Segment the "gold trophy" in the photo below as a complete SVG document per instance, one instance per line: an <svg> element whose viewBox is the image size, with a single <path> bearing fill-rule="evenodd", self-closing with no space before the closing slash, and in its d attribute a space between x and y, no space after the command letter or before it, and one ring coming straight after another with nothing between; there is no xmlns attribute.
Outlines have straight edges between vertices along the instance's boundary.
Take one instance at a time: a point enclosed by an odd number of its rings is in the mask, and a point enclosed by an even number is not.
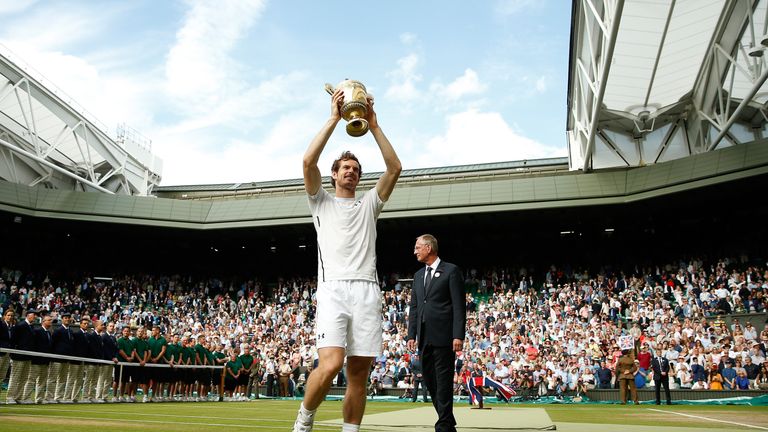
<svg viewBox="0 0 768 432"><path fill-rule="evenodd" d="M340 112L343 118L347 121L346 130L349 135L355 137L359 137L367 133L369 126L365 118L368 113L368 105L366 88L361 82L347 79L339 83L335 89L330 83L325 83L325 90L332 95L338 89L343 90L344 100L340 108Z"/></svg>

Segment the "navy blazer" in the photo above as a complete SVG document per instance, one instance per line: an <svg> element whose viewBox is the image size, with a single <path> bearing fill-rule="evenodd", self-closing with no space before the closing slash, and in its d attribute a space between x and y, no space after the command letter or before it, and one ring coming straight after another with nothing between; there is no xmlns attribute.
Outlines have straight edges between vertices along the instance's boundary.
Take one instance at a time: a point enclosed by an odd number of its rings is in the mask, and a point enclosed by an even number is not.
<svg viewBox="0 0 768 432"><path fill-rule="evenodd" d="M11 329L11 348L19 350L34 351L33 327L24 320L22 320ZM12 354L11 358L15 360L31 360L31 356L16 354Z"/></svg>
<svg viewBox="0 0 768 432"><path fill-rule="evenodd" d="M112 361L113 359L118 357L118 352L116 338L114 335L109 335L106 331L101 336L103 343L103 359Z"/></svg>
<svg viewBox="0 0 768 432"><path fill-rule="evenodd" d="M86 338L88 342L89 349L89 353L88 357L95 359L103 360L104 348L103 341L100 335L93 331L86 334Z"/></svg>
<svg viewBox="0 0 768 432"><path fill-rule="evenodd" d="M87 339L86 334L79 328L72 330L73 344L73 355L77 357L82 357L86 358L90 357L90 350ZM75 364L79 364L83 361L79 360L75 361L74 360L70 362Z"/></svg>
<svg viewBox="0 0 768 432"><path fill-rule="evenodd" d="M670 368L669 360L664 357L654 357L651 362L651 367L653 371L654 375L654 380L661 380L661 373L666 372L669 376Z"/></svg>
<svg viewBox="0 0 768 432"><path fill-rule="evenodd" d="M67 328L68 327L62 326L53 331L52 337L53 341L52 351L54 354L71 356L73 353L73 340L71 337L71 332L68 333ZM65 362L62 360L57 360L57 362Z"/></svg>
<svg viewBox="0 0 768 432"><path fill-rule="evenodd" d="M3 319L0 319L0 348L11 348L10 336L11 329L6 323ZM0 355L4 355L1 352Z"/></svg>
<svg viewBox="0 0 768 432"><path fill-rule="evenodd" d="M415 273L411 294L409 312L408 339L417 339L420 348L428 344L433 346L446 347L451 347L454 339L464 340L466 325L466 298L463 278L460 269L455 265L441 260L434 274L428 287L424 287L425 266ZM426 333L423 326L427 327Z"/></svg>
<svg viewBox="0 0 768 432"><path fill-rule="evenodd" d="M34 351L48 354L52 353L52 336L50 332L41 327L34 329L33 333L34 345ZM32 359L32 364L43 365L49 364L51 360L47 357L35 356Z"/></svg>

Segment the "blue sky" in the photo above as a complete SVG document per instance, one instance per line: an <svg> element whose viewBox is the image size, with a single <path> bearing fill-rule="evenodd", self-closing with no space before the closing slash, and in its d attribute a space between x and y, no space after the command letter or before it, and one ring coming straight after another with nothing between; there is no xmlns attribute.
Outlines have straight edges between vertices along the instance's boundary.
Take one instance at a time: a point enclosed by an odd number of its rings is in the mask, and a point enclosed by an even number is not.
<svg viewBox="0 0 768 432"><path fill-rule="evenodd" d="M175 1L48 1L18 0L0 3L0 42L111 129L124 122L152 140L153 152L164 160L162 185L243 182L301 177L301 158L309 142L328 117L330 101L322 86L349 78L363 81L375 98L379 122L398 153L405 169L559 156L566 156L565 121L571 2L563 0L403 1L363 2L293 0ZM356 139L347 136L341 123L320 159L321 172L328 176L332 159L347 148L359 155L365 172L383 170L383 162L371 135Z"/></svg>

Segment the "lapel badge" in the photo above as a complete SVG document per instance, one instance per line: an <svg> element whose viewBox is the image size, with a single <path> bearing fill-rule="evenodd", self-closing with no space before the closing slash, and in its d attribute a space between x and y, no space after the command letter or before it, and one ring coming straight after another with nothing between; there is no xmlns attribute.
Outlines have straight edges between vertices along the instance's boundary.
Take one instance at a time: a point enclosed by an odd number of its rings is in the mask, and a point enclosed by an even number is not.
<svg viewBox="0 0 768 432"><path fill-rule="evenodd" d="M434 277L436 278L440 277L441 272L440 274L440 272L435 272Z"/></svg>

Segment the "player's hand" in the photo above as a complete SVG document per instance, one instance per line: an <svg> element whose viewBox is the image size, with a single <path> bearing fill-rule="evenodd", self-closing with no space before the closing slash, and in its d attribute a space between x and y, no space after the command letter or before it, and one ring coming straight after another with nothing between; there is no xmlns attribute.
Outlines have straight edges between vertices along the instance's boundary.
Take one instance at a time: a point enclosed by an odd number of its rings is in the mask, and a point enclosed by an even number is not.
<svg viewBox="0 0 768 432"><path fill-rule="evenodd" d="M338 121L341 117L341 106L344 100L344 92L340 89L336 89L332 95L331 114L331 119Z"/></svg>
<svg viewBox="0 0 768 432"><path fill-rule="evenodd" d="M368 112L366 118L369 125L369 129L375 129L379 127L377 120L377 116L373 106L374 106L374 100L373 96L369 94L367 96L368 108Z"/></svg>
<svg viewBox="0 0 768 432"><path fill-rule="evenodd" d="M407 341L407 347L409 351L415 351L416 347L416 343L415 339L411 339Z"/></svg>

